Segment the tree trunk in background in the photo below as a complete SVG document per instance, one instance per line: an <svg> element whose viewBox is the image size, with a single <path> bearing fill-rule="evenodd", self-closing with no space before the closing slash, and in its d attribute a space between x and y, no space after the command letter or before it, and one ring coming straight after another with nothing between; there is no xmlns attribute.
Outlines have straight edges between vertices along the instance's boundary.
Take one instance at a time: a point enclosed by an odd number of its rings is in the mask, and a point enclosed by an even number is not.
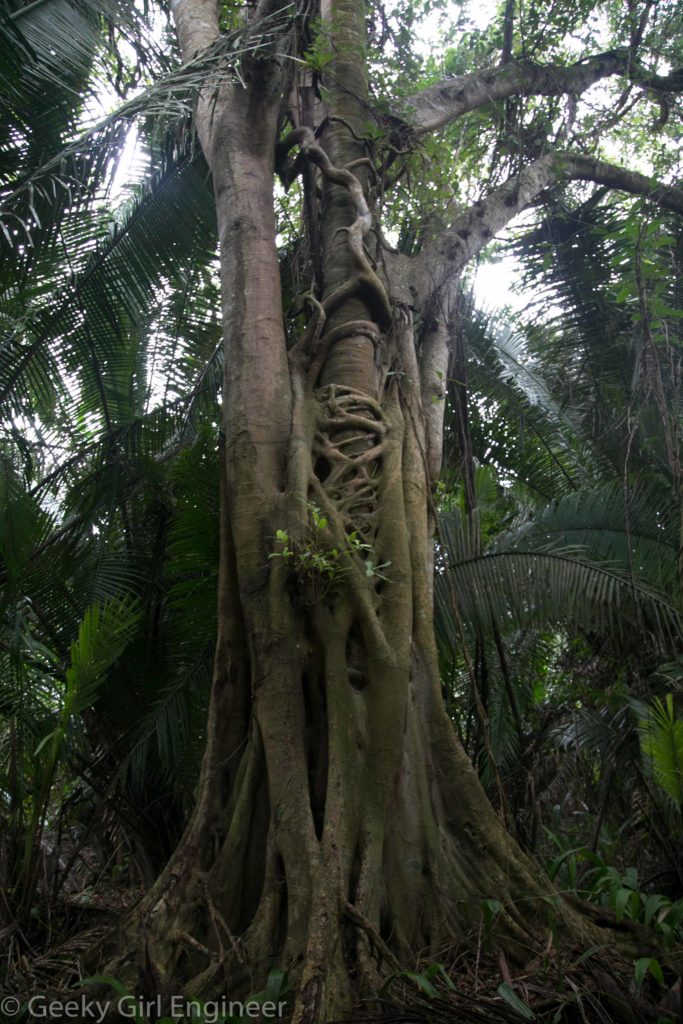
<svg viewBox="0 0 683 1024"><path fill-rule="evenodd" d="M601 941L599 930L558 898L508 834L490 805L443 708L432 624L430 495L440 459L441 404L430 404L448 365L445 323L437 317L426 323L419 363L405 279L385 271L372 211L373 181L367 145L363 0L324 0L322 14L330 30L333 58L327 70L323 130L314 137L293 112L294 134L280 144L281 161L306 162L310 210L317 206L318 223L309 225L309 236L322 239L322 285L305 332L288 351L284 330L273 205L273 180L282 95L290 92L293 66L280 56L245 61L245 83L200 98L195 122L213 174L220 242L225 347L219 629L206 753L195 812L180 848L119 939L125 955L112 970L140 991L240 996L261 988L270 967L281 966L297 991L294 1021L321 1022L339 1015L381 984L382 970L413 964L417 951L433 954L480 926L482 900L500 900L496 939L517 960L547 941L551 927L590 943ZM172 4L185 59L211 41L217 32L214 4L178 0ZM315 204L312 184L323 190Z"/></svg>

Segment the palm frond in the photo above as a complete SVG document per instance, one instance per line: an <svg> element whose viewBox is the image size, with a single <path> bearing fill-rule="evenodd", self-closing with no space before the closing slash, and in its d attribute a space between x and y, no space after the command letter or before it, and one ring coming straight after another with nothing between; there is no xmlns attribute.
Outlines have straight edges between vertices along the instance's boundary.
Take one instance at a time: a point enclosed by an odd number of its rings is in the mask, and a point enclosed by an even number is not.
<svg viewBox="0 0 683 1024"><path fill-rule="evenodd" d="M668 795L679 809L683 809L683 718L676 716L672 694L668 694L664 699L656 698L649 704L638 707L638 726L642 754L656 782Z"/></svg>
<svg viewBox="0 0 683 1024"><path fill-rule="evenodd" d="M512 629L554 624L606 632L618 639L636 626L667 649L675 645L682 628L678 610L665 595L641 580L634 580L622 571L590 559L579 551L565 548L519 550L512 546L506 549L500 541L494 549L475 554L459 516L452 514L440 517L440 543L444 562L435 577L436 625L443 642L456 647L458 640L450 606L455 593L461 618L485 635L494 627L504 634Z"/></svg>
<svg viewBox="0 0 683 1024"><path fill-rule="evenodd" d="M9 280L9 272L27 274L40 254L51 248L64 221L80 207L85 196L93 197L99 185L109 176L125 141L125 122L117 120L95 132L102 143L98 149L68 142L76 138L101 92L121 87L126 61L121 54L121 43L137 56L134 77L146 70L153 74L169 67L169 60L156 43L150 26L136 5L128 0L97 0L87 4L79 0L53 0L49 3L6 4L2 26L6 47L0 60L0 80L4 86L0 103L2 113L0 135L0 243L3 259L3 284ZM53 171L47 178L41 169L48 165Z"/></svg>
<svg viewBox="0 0 683 1024"><path fill-rule="evenodd" d="M575 414L557 401L545 376L545 367L528 349L525 337L499 321L497 314L474 310L463 327L468 355L468 376L470 427L475 455L480 462L495 465L508 483L534 496L548 499L599 479L603 468L600 460L582 437ZM447 463L453 404L452 400L447 407L445 445Z"/></svg>
<svg viewBox="0 0 683 1024"><path fill-rule="evenodd" d="M525 266L526 279L535 288L535 320L524 330L529 351L541 360L554 397L578 413L582 433L621 478L626 464L632 473L639 468L651 475L656 472L670 480L672 469L663 434L664 402L674 416L682 413L678 361L671 357L671 346L680 335L679 245L680 225L645 208L642 203L621 199L599 190L587 201L579 204L568 195L550 203L539 225L516 242L515 250ZM635 280L638 260L645 275L645 299L649 307L650 341L646 343Z"/></svg>
<svg viewBox="0 0 683 1024"><path fill-rule="evenodd" d="M186 325L195 335L203 314L207 314L216 339L217 315L200 300L206 290L195 287L214 257L215 231L205 165L195 153L171 151L165 168L153 177L117 222L102 222L99 244L94 248L91 236L73 238L68 254L69 266L85 265L55 294L31 301L31 295L13 299L14 324L0 350L0 403L10 402L15 413L40 411L48 420L58 416L59 404L73 403L67 396L80 384L82 416L95 409L111 424L121 420L121 405L130 416L130 386L138 388L138 412L144 411L147 387L146 366L138 366L144 334L152 332L158 348L165 318L176 335L181 337ZM191 285L197 304L191 310L187 301L179 309L172 288L187 296ZM173 364L183 368L182 358Z"/></svg>
<svg viewBox="0 0 683 1024"><path fill-rule="evenodd" d="M156 75L153 83L91 126L70 135L71 139L47 150L41 148L41 160L26 158L23 136L19 133L16 140L17 150L24 158L4 181L0 180L0 255L16 272L23 270L25 276L37 253L49 250L59 241L59 233L65 218L83 214L102 194L120 155L130 126L137 118L144 118L146 138L159 140L167 134L179 135L178 126L189 124L194 98L200 89L217 90L230 81L238 82L242 56L269 46L283 26L284 12L278 12L231 33L223 33L213 46L189 62L175 67L165 75ZM74 0L59 0L69 12L81 8Z"/></svg>
<svg viewBox="0 0 683 1024"><path fill-rule="evenodd" d="M625 493L623 484L610 483L563 496L502 534L496 540L496 549L535 550L550 549L554 546L581 551L584 557L614 568L622 574L644 582L665 594L671 595L671 604L676 604L678 542L675 515L666 489L656 483L639 485Z"/></svg>

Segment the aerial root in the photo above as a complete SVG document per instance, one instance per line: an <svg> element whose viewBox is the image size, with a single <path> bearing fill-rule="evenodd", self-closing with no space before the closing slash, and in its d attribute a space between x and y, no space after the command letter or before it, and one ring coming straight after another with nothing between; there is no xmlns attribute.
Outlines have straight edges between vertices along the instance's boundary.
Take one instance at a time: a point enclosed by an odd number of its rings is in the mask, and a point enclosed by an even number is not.
<svg viewBox="0 0 683 1024"><path fill-rule="evenodd" d="M220 963L225 959L225 952L222 937L222 933L228 938L233 952L237 960L240 964L244 964L244 957L238 941L231 931L225 919L212 900L205 876L203 879L203 892L204 898L215 934L220 956Z"/></svg>
<svg viewBox="0 0 683 1024"><path fill-rule="evenodd" d="M325 493L343 517L345 531L355 530L367 541L374 539L376 510L381 462L384 453L387 424L381 406L372 396L345 386L329 385L317 392L321 408L314 445L314 459L325 459L329 467L327 474L320 482Z"/></svg>
<svg viewBox="0 0 683 1024"><path fill-rule="evenodd" d="M344 907L345 915L354 925L366 934L371 946L375 951L378 968L384 960L395 972L401 972L401 966L397 959L370 921L349 902L345 902Z"/></svg>
<svg viewBox="0 0 683 1024"><path fill-rule="evenodd" d="M365 293L372 314L381 328L388 329L393 321L393 313L389 296L364 248L364 238L372 226L372 218L360 181L349 167L370 163L367 157L353 162L348 168L340 168L333 165L324 149L317 142L314 132L309 127L299 127L288 134L278 148L278 159L284 169L282 173L288 182L297 172L297 164L289 159L288 154L294 146L299 145L301 154L318 168L327 180L347 190L357 216L352 224L339 229L347 235L355 272L320 303L316 300L317 316L313 330L307 340L309 348L312 340L317 342L326 318L346 300L360 293ZM316 356L314 363L318 373L326 355L335 342L351 334L364 333L377 344L380 332L372 321L362 321L362 329L358 330L359 322L354 321L330 332L322 338L321 347L324 353L323 357Z"/></svg>

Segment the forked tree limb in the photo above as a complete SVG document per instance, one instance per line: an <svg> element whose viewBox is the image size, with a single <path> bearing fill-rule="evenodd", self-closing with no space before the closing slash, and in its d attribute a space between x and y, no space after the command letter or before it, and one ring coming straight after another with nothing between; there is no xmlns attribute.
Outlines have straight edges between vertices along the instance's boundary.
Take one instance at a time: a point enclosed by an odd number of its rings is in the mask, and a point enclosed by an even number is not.
<svg viewBox="0 0 683 1024"><path fill-rule="evenodd" d="M412 263L411 288L414 303L418 309L471 259L546 188L563 181L580 180L592 181L626 193L648 197L664 208L683 216L683 189L665 185L647 176L585 155L561 152L549 154L533 162L488 195L461 213L450 226L426 245Z"/></svg>
<svg viewBox="0 0 683 1024"><path fill-rule="evenodd" d="M683 91L683 70L678 69L666 77L650 73L635 62L629 50L616 50L597 55L569 66L540 65L527 61L513 61L501 66L443 80L404 100L403 116L419 135L447 125L467 113L493 102L513 96L542 96L579 95L599 81L619 74L645 89L665 94Z"/></svg>

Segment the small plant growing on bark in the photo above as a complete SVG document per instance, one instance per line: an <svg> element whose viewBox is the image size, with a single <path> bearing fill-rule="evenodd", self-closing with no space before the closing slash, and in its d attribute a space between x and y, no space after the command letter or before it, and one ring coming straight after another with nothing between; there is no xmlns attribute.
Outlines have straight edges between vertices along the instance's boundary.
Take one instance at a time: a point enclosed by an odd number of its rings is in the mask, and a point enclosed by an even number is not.
<svg viewBox="0 0 683 1024"><path fill-rule="evenodd" d="M343 548L328 544L325 535L329 520L315 503L307 501L306 505L310 518L307 537L303 543L297 543L287 530L276 529L275 539L278 549L270 553L269 559L280 558L290 562L295 575L301 583L312 582L315 586L322 585L323 595L336 586L351 569L351 560L355 555L362 560L366 577L386 580L383 570L389 567L390 562L375 564L372 558L372 546L363 540L358 531L354 530L345 534L345 544Z"/></svg>
<svg viewBox="0 0 683 1024"><path fill-rule="evenodd" d="M310 524L304 542L296 542L287 530L276 529L275 540L278 548L269 555L269 559L280 558L289 562L295 575L301 583L311 582L315 585L322 585L324 594L337 583L347 569L341 562L341 554L338 548L328 546L325 542L324 533L328 524L328 519L314 503L306 502L312 525Z"/></svg>

